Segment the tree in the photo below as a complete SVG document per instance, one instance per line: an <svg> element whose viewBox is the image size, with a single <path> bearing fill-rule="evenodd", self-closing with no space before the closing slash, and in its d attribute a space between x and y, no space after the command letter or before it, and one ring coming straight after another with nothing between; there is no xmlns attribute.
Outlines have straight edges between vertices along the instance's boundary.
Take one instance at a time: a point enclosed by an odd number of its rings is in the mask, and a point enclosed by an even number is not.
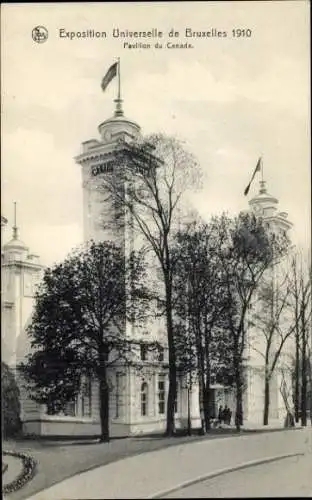
<svg viewBox="0 0 312 500"><path fill-rule="evenodd" d="M199 379L196 363L196 350L192 342L193 338L188 329L188 325L182 320L181 322L178 320L174 322L176 358L177 375L181 382L181 389L185 389L187 392L187 427L188 435L192 435L191 404L191 399L190 399L192 388ZM201 417L201 434L205 433L204 419Z"/></svg>
<svg viewBox="0 0 312 500"><path fill-rule="evenodd" d="M284 426L287 427L294 427L295 423L295 419L292 410L290 401L291 399L291 387L288 386L286 380L286 375L288 370L287 367L282 366L280 372L282 377L280 387L280 393L283 399L286 411L286 416Z"/></svg>
<svg viewBox="0 0 312 500"><path fill-rule="evenodd" d="M166 434L170 436L175 433L174 410L177 387L176 355L174 341L173 307L173 279L174 265L172 251L172 241L183 196L187 190L197 187L200 181L200 172L196 161L192 154L186 151L181 142L173 138L160 134L156 134L130 143L122 142L116 149L116 167L109 175L103 176L99 189L104 196L111 197L114 204L116 217L113 223L119 220L121 225L125 225L125 216L134 234L141 236L145 243L153 252L161 271L164 293L166 327L169 361L169 388L167 401Z"/></svg>
<svg viewBox="0 0 312 500"><path fill-rule="evenodd" d="M219 378L223 367L222 382L225 378L225 360L229 346L228 339L223 330L223 315L226 304L221 274L219 254L227 233L222 232L223 226L219 218L215 217L207 224L198 222L192 223L183 231L178 232L175 250L176 254L176 269L174 281L174 308L179 321L176 328L175 340L178 360L185 370L191 373L195 371L199 386L199 402L202 431L209 431L211 414L211 381L212 375Z"/></svg>
<svg viewBox="0 0 312 500"><path fill-rule="evenodd" d="M91 242L81 249L75 251L63 262L45 270L44 278L36 296L35 311L28 331L31 341L32 350L27 359L20 367L27 380L31 382L33 399L46 404L51 411L56 412L79 393L82 383L86 379L98 380L99 390L101 433L101 441L109 441L109 388L108 371L116 362L131 363L133 343L126 337L125 320L141 322L141 318L148 305L148 295L144 285L144 260L142 255L132 252L126 259L123 249L110 242L97 243ZM129 294L131 294L131 302L129 306Z"/></svg>
<svg viewBox="0 0 312 500"><path fill-rule="evenodd" d="M227 304L225 311L227 328L232 340L232 356L236 397L236 407L235 422L238 432L243 422L243 406L242 402L243 392L246 339L247 331L247 320L250 306L264 274L272 265L275 260L286 252L288 245L287 235L276 235L267 229L262 219L248 212L242 212L235 218L231 220L224 216L223 221L227 235L227 239L220 254L223 278L225 287Z"/></svg>
<svg viewBox="0 0 312 500"><path fill-rule="evenodd" d="M20 409L20 394L18 386L15 379L14 374L6 363L1 362L1 384L2 388L1 395L2 421L2 434L4 438L13 437L21 430Z"/></svg>
<svg viewBox="0 0 312 500"><path fill-rule="evenodd" d="M309 335L311 331L311 264L307 264L299 253L293 255L291 262L290 285L292 301L291 304L291 315L295 333L295 392L294 396L295 410L295 421L299 422L299 413L301 413L301 422L303 426L307 426L307 409L308 387L308 381L310 368L309 355ZM300 385L301 387L301 395L300 392Z"/></svg>
<svg viewBox="0 0 312 500"><path fill-rule="evenodd" d="M264 398L263 425L268 425L269 418L270 398L270 383L284 348L287 341L292 335L294 331L294 325L289 319L290 291L289 274L283 272L285 269L280 269L279 276L276 272L266 277L261 284L256 299L257 303L255 305L256 312L253 314L249 325L256 327L256 334L257 338L251 336L249 340L251 347L264 359ZM261 348L255 347L257 346L260 340Z"/></svg>

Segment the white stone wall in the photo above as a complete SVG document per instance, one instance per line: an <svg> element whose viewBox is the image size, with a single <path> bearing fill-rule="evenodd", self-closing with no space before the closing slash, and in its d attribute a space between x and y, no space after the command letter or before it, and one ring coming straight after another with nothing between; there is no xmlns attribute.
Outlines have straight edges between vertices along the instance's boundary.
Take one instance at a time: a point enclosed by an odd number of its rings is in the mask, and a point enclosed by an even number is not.
<svg viewBox="0 0 312 500"><path fill-rule="evenodd" d="M2 269L4 279L3 288L2 319L2 360L13 367L25 358L30 349L30 342L26 332L26 328L30 322L34 304L34 295L36 285L40 282L42 269L39 267L34 267L23 261L11 262L10 266L4 262Z"/></svg>
<svg viewBox="0 0 312 500"><path fill-rule="evenodd" d="M261 328L262 324L259 322L253 326L249 326L247 334L248 339L246 352L248 359L248 382L246 402L247 402L246 412L248 420L262 423L263 419L264 397L264 374L265 360L266 340ZM260 189L260 194L253 198L250 202L250 206L255 213L264 217L273 232L287 231L291 228L291 224L287 219L287 214L283 213L278 213L278 200L267 193L265 189L262 193ZM269 420L283 419L284 415L284 406L281 402L280 385L279 364L278 362L270 383L270 407ZM283 283L287 270L288 261L287 257L272 268L266 271L262 279L268 283L272 280L275 295L274 300L277 300L278 294L283 294ZM248 315L247 322L252 317L254 321L254 314L268 315L272 312L264 309L257 295L253 299L252 307ZM289 327L289 319L285 310L280 318L280 325L285 333ZM271 353L270 365L279 344L280 340L275 332L271 349ZM292 350L292 342L290 340L285 343L281 360L284 355L286 359ZM263 190L265 183L260 184Z"/></svg>

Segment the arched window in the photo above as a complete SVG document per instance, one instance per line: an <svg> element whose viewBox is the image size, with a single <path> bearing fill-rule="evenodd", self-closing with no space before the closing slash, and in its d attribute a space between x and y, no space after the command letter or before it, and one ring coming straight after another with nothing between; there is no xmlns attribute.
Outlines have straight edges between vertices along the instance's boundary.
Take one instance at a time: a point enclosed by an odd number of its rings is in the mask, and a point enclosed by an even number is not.
<svg viewBox="0 0 312 500"><path fill-rule="evenodd" d="M176 395L174 403L174 413L178 413L178 397L179 385L177 381L176 391Z"/></svg>
<svg viewBox="0 0 312 500"><path fill-rule="evenodd" d="M141 344L140 347L140 358L142 361L146 361L148 356L148 346L145 344Z"/></svg>
<svg viewBox="0 0 312 500"><path fill-rule="evenodd" d="M141 385L141 416L145 416L147 415L148 405L148 384L144 382Z"/></svg>
<svg viewBox="0 0 312 500"><path fill-rule="evenodd" d="M165 382L164 377L162 377L160 376L158 380L158 413L160 414L164 414L165 412Z"/></svg>
<svg viewBox="0 0 312 500"><path fill-rule="evenodd" d="M115 418L119 418L120 416L121 397L121 380L122 374L118 372L116 374L116 389L115 387L116 395L115 393L116 397L115 403L116 401L115 414Z"/></svg>
<svg viewBox="0 0 312 500"><path fill-rule="evenodd" d="M81 385L80 402L81 406L80 410L82 418L83 417L91 417L92 411L92 384L91 377L87 376L85 376L83 380Z"/></svg>

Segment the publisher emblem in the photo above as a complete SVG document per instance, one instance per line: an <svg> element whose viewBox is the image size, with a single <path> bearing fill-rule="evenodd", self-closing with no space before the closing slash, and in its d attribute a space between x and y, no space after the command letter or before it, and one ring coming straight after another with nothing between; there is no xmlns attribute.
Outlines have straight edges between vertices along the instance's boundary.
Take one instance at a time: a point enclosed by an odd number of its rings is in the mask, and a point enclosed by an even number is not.
<svg viewBox="0 0 312 500"><path fill-rule="evenodd" d="M37 26L33 28L32 33L32 39L37 43L44 43L48 38L48 30L43 26Z"/></svg>

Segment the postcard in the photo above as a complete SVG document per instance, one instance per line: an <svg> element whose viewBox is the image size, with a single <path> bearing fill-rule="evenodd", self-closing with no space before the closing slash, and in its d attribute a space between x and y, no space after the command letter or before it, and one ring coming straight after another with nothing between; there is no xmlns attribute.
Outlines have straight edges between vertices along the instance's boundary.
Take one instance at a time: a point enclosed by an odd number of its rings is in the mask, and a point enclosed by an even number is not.
<svg viewBox="0 0 312 500"><path fill-rule="evenodd" d="M2 465L4 493L7 499L156 498L270 496L311 496L312 348L311 329L310 46L309 3L304 0L277 1L3 3L1 20L2 138L1 264L2 268Z"/></svg>

